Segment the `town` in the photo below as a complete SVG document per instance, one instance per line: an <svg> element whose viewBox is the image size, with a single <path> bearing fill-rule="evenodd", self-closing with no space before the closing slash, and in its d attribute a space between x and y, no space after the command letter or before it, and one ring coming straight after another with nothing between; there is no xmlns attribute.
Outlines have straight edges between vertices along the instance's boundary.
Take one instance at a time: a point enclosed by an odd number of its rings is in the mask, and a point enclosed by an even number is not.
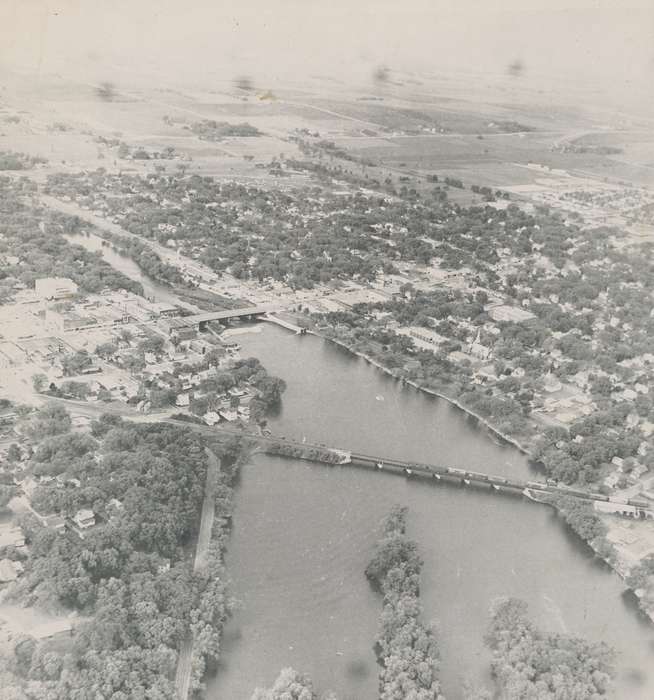
<svg viewBox="0 0 654 700"><path fill-rule="evenodd" d="M624 13L606 25L606 48L589 35L607 8L596 8L578 27L565 0L553 35L530 9L419 7L411 0L407 9L348 7L249 11L191 6L187 18L166 8L94 10L94 22L66 10L17 9L13 21L44 29L35 69L0 67L0 696L10 699L311 700L344 698L437 700L650 698L654 577L654 188L651 171L653 115L634 71L616 59L619 40L636 56L638 44L620 35ZM18 30L6 50L11 58L25 41ZM311 68L311 53L330 57ZM413 69L400 58L418 52Z"/></svg>

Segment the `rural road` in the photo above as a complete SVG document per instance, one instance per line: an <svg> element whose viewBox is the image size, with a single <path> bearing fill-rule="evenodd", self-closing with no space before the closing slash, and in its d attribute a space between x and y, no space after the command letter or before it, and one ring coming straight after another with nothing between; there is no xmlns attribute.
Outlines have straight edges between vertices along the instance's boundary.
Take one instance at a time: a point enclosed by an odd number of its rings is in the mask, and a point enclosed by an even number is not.
<svg viewBox="0 0 654 700"><path fill-rule="evenodd" d="M220 468L220 462L214 453L207 448L206 452L208 459L204 499L202 508L200 526L197 541L193 568L194 572L200 571L206 564L206 559L211 538L211 534L214 520L214 499L215 489ZM190 686L194 637L190 634L182 644L179 655L175 681L178 700L187 700Z"/></svg>

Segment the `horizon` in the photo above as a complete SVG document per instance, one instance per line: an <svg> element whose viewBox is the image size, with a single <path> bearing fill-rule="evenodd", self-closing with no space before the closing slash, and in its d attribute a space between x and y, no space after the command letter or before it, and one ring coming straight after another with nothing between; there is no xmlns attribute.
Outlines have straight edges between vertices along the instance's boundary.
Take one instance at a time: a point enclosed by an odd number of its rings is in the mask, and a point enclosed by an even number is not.
<svg viewBox="0 0 654 700"><path fill-rule="evenodd" d="M0 67L38 77L60 72L72 79L148 82L161 79L166 86L201 85L230 82L242 74L265 86L305 82L317 73L356 85L372 83L373 72L382 66L394 74L435 73L451 76L475 75L529 89L551 84L563 89L577 86L601 91L602 100L616 106L629 103L654 114L654 5L638 0L627 10L614 1L584 2L529 0L525 3L495 2L476 9L470 0L461 2L412 0L401 8L388 2L372 3L366 0L350 8L341 0L331 5L290 1L272 4L251 0L244 6L195 0L185 13L176 2L140 3L134 8L123 0L114 3L67 0L60 2L13 1L0 10Z"/></svg>

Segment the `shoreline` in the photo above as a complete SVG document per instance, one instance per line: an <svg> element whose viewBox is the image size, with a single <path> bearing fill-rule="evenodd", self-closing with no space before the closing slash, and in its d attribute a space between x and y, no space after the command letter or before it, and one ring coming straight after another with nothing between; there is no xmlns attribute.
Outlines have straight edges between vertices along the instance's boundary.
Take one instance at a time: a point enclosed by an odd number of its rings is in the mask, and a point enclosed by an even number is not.
<svg viewBox="0 0 654 700"><path fill-rule="evenodd" d="M419 391L444 400L457 408L467 415L471 416L479 421L489 431L517 449L528 457L532 456L528 448L521 444L515 439L505 434L494 426L485 418L463 405L459 401L434 390L424 387L411 380L404 380L404 383ZM591 541L587 540L575 533L577 537L589 546L595 556L603 561L619 578L625 586L625 590L634 594L637 600L639 611L648 618L650 622L654 624L654 610L647 609L642 605L643 594L627 585L626 580L629 574L618 562L612 562L601 555ZM355 357L361 358L385 374L398 380L403 380L394 371L384 366L377 360L359 351L353 350L342 341L328 337L311 329L307 329L306 333L332 343L344 349ZM540 500L531 495L531 499L553 508L558 515L562 513L555 503Z"/></svg>
<svg viewBox="0 0 654 700"><path fill-rule="evenodd" d="M533 456L530 450L516 439L500 430L487 419L464 405L456 399L437 391L420 385L412 380L406 380L371 356L351 348L342 341L328 337L311 329L307 329L307 333L339 346L355 356L363 359L387 375L401 381L419 391L443 400L454 406L466 414L476 419L489 431L517 449L528 457Z"/></svg>

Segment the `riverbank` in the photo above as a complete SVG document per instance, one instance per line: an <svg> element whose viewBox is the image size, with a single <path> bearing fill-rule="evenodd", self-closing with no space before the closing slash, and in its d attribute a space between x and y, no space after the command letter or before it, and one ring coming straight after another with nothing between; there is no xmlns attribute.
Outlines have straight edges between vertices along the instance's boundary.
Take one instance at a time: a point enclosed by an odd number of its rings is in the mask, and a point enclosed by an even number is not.
<svg viewBox="0 0 654 700"><path fill-rule="evenodd" d="M619 697L648 700L654 690L654 673L644 690L632 689L626 667L648 668L650 628L638 617L632 595L626 607L623 582L605 568L552 511L508 494L397 476L383 470L327 467L261 454L242 470L235 496L234 524L225 561L243 606L226 625L219 672L209 685L209 699L249 697L254 686L269 686L282 667L290 665L310 673L317 687L334 690L340 697L377 698L379 669L371 644L377 637L381 601L361 573L377 541L376 528L396 502L409 507L409 537L417 542L425 561L420 595L428 620L440 620L442 690L453 700L462 700L461 686L468 677L475 687L485 682L488 665L482 642L489 603L497 595L522 595L528 603L536 621L554 633L567 631L595 640L605 639L607 626L624 662L619 664ZM270 417L270 430L288 439L346 446L364 454L383 454L393 458L445 464L529 480L527 458L519 451L499 445L476 420L464 420L460 412L377 371L374 366L317 337L305 338L261 322L261 332L240 335L244 356L255 355L288 383L282 411Z"/></svg>
<svg viewBox="0 0 654 700"><path fill-rule="evenodd" d="M513 446L528 457L533 457L530 449L515 438L502 431L494 425L486 418L466 406L456 399L440 392L420 385L416 382L406 379L395 371L387 367L371 356L367 354L352 348L342 341L327 336L312 329L307 329L307 334L311 334L341 347L353 355L363 359L384 373L426 394L443 400L454 406L463 412L479 421L485 428L495 435Z"/></svg>
<svg viewBox="0 0 654 700"><path fill-rule="evenodd" d="M475 419L491 433L512 446L529 458L533 456L531 448L523 444L515 438L507 434L492 424L490 420L464 405L455 398L421 385L411 380L406 380L396 371L385 366L372 356L351 347L337 338L332 338L313 329L307 329L307 333L336 345L342 348L352 355L360 358L385 374L410 386L423 393L443 400ZM648 607L645 603L645 597L643 593L630 587L627 582L630 574L630 568L617 558L607 558L605 549L597 542L585 538L579 533L575 531L575 536L590 547L596 557L600 559L614 572L624 584L627 590L635 595L639 609L654 624L654 607ZM554 508L558 515L565 517L563 512L554 502L540 501Z"/></svg>

